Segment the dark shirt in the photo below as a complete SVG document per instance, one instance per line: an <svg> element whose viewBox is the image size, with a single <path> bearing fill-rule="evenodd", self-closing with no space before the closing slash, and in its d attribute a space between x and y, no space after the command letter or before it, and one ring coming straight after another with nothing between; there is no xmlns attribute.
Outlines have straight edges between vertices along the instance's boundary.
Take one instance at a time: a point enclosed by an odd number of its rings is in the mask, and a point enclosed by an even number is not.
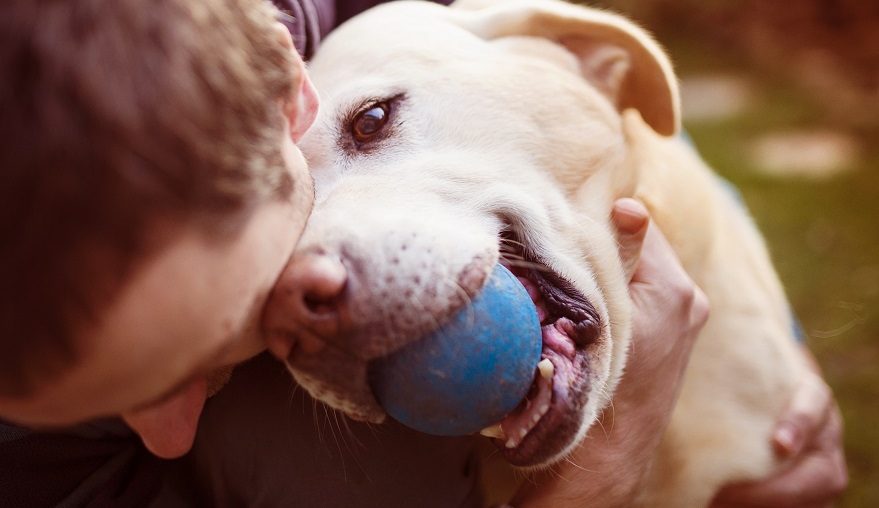
<svg viewBox="0 0 879 508"><path fill-rule="evenodd" d="M310 59L314 54L323 38L332 29L356 14L387 0L340 0L336 1L324 0L273 0L276 6L283 12L288 15L282 22L287 26L293 36L295 46L304 59ZM452 0L432 0L438 3L449 5Z"/></svg>
<svg viewBox="0 0 879 508"><path fill-rule="evenodd" d="M309 59L313 56L323 37L333 28L344 20L337 18L337 7L335 2L318 0L272 0L276 5L286 16L281 20L290 31L297 49L304 59ZM342 2L357 4L361 6L358 12L381 2L378 1L364 1L358 0L354 2Z"/></svg>

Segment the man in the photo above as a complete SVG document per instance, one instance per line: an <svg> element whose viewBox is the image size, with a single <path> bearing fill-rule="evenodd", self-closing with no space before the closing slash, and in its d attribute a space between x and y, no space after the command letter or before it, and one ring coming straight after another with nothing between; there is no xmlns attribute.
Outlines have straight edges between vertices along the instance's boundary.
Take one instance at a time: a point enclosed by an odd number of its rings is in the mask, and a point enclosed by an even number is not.
<svg viewBox="0 0 879 508"><path fill-rule="evenodd" d="M157 457L180 457L190 448L206 397L223 381L229 367L264 349L260 319L263 305L295 245L312 203L311 182L295 142L313 120L317 102L287 31L275 21L275 11L259 0L159 0L147 3L131 0L9 0L0 7L0 137L0 164L6 175L0 198L0 229L7 240L0 255L4 299L0 309L0 417L14 423L0 428L0 498L12 506L73 505L140 506L162 498L169 465L150 457L115 420L93 422L61 432L38 432L30 429L74 424L101 417L120 416ZM645 317L669 323L661 338L644 329L638 337L662 343L677 367L665 370L676 387L691 341L706 311L689 280L676 271L674 257L659 256L645 277L669 274L684 290L676 301L634 300ZM631 420L647 436L660 435L664 422L640 419L634 411ZM640 450L615 450L619 464L637 463ZM676 393L672 388L652 411L666 416ZM297 42L302 49L317 47L313 25ZM799 427L807 437L823 426L814 423ZM597 491L584 498L601 506L605 498ZM636 467L619 469L637 484ZM614 476L602 481L620 485Z"/></svg>

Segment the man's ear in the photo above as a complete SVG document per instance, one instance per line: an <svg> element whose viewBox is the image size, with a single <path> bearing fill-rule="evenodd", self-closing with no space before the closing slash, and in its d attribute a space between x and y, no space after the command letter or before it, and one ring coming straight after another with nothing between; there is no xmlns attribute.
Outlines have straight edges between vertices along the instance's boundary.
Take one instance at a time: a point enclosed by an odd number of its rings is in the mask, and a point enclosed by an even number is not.
<svg viewBox="0 0 879 508"><path fill-rule="evenodd" d="M307 74L305 65L296 49L291 35L288 29L280 22L275 22L273 28L274 34L285 49L291 52L291 64L296 67L294 71L294 80L290 89L290 95L286 97L279 97L281 108L289 123L291 136L294 142L298 142L315 120L318 111L319 103L318 96Z"/></svg>
<svg viewBox="0 0 879 508"><path fill-rule="evenodd" d="M670 61L656 42L643 30L621 16L598 10L553 0L459 0L452 6L457 12L456 20L465 28L481 38L488 40L514 36L542 37L566 47L579 61L581 73L621 111L631 108L638 110L645 121L658 133L671 136L679 130L680 112L678 86Z"/></svg>

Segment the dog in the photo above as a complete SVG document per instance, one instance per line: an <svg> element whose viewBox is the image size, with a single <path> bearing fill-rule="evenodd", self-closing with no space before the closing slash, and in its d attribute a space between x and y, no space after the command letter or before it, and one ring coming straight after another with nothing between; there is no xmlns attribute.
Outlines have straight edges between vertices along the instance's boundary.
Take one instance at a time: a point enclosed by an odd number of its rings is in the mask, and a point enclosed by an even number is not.
<svg viewBox="0 0 879 508"><path fill-rule="evenodd" d="M667 56L646 32L618 15L552 0L513 0L501 2L460 1L449 7L414 0L381 5L348 21L327 38L309 67L323 104L317 120L300 144L315 179L316 205L294 257L315 267L337 265L345 271L344 282L327 302L306 294L298 343L285 362L296 379L310 394L355 419L380 424L387 416L369 389L370 362L406 345L461 308L479 291L496 262L506 263L531 291L543 318L543 355L554 363L550 407L533 426L498 443L504 457L513 465L537 469L560 461L575 448L609 403L625 369L632 322L625 270L619 257L608 214L615 199L629 195L644 202L689 274L709 297L713 311L695 346L680 397L656 457L649 486L637 502L646 506L706 506L722 484L764 477L780 466L770 447L771 429L807 366L793 336L791 311L762 239L743 208L678 133L680 105L676 79ZM586 305L595 310L588 323L574 310Z"/></svg>

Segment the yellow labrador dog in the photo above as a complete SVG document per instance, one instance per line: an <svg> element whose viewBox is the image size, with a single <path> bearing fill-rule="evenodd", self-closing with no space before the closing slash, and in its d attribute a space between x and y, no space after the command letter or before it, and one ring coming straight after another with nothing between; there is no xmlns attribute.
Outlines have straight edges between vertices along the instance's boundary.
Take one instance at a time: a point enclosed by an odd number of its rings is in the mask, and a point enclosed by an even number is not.
<svg viewBox="0 0 879 508"><path fill-rule="evenodd" d="M296 255L339 261L347 271L346 285L332 320L323 315L319 301L308 308L299 344L287 360L293 375L311 394L356 419L379 423L387 417L368 388L369 362L406 344L464 305L498 261L506 263L530 290L542 318L543 356L553 362L553 377L532 392L550 402L518 410L503 422L497 443L508 461L522 467L543 467L563 459L580 441L610 400L625 369L631 319L626 280L608 218L613 199L631 195L643 201L678 253L687 271L709 296L713 312L696 345L679 402L653 468L655 475L641 502L647 506L704 507L721 484L765 475L778 466L770 448L770 432L804 366L793 337L789 309L763 242L741 207L687 144L675 136L679 127L679 100L675 77L666 55L644 31L617 15L551 0L513 0L500 2L460 2L448 8L424 2L390 2L349 21L326 40L310 68L323 102L318 120L301 144L316 181L316 207Z"/></svg>

